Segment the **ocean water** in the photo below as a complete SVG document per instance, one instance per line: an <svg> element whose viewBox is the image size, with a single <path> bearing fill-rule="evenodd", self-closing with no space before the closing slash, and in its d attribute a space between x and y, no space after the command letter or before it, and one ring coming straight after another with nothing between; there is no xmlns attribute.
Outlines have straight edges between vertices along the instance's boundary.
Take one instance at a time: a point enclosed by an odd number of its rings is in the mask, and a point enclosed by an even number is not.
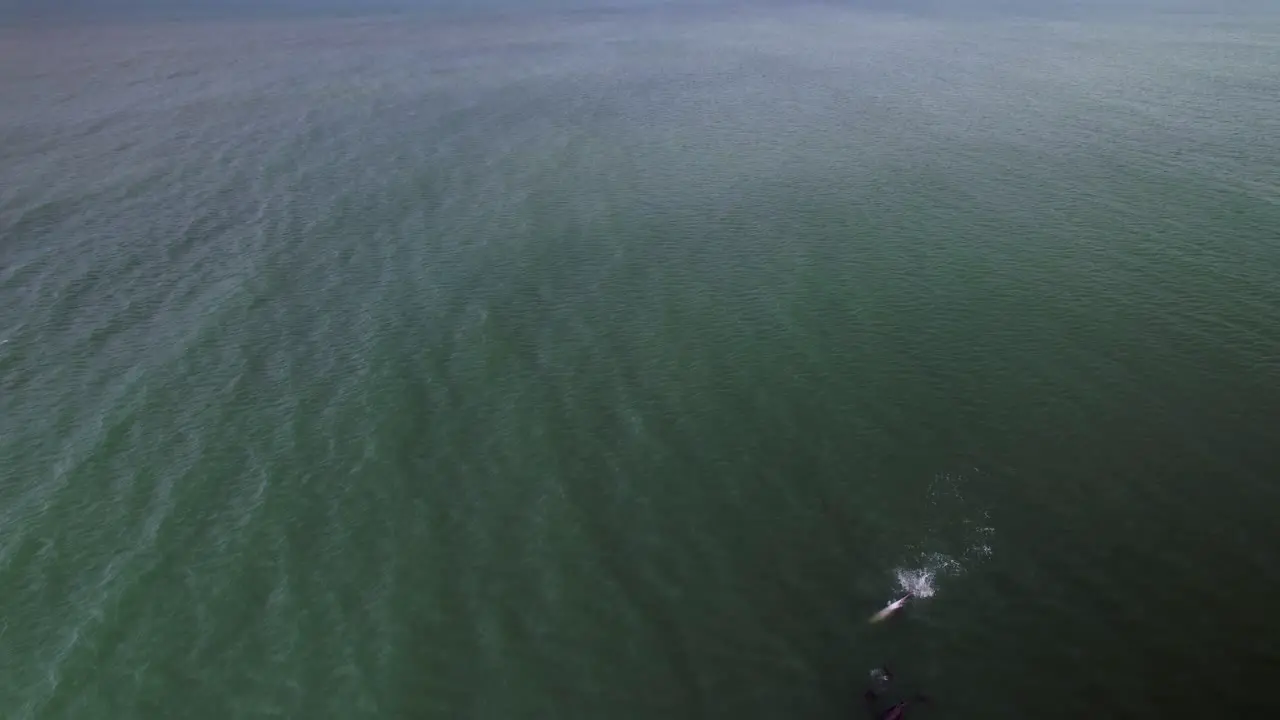
<svg viewBox="0 0 1280 720"><path fill-rule="evenodd" d="M0 716L7 718L859 718L871 669L892 667L891 694L928 693L921 718L1216 717L1277 709L1269 684L1280 674L1280 534L1280 17L1255 11L1060 16L892 14L829 4L632 12L280 17L44 24L0 30ZM903 616L873 627L865 619L906 589L919 595Z"/></svg>

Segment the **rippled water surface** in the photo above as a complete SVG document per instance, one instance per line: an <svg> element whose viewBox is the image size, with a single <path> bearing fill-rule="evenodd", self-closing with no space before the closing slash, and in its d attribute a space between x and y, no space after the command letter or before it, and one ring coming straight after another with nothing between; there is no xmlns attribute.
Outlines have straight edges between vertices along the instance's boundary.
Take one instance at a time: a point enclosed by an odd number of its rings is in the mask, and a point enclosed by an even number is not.
<svg viewBox="0 0 1280 720"><path fill-rule="evenodd" d="M6 718L860 718L869 670L888 663L899 693L928 692L932 718L1167 717L1276 709L1269 683L1280 671L1280 535L1280 21L1273 15L1158 15L1091 20L969 19L877 14L829 6L668 14L607 13L451 19L413 16L58 25L0 32L0 715ZM921 595L905 616L873 627L865 619L907 587Z"/></svg>

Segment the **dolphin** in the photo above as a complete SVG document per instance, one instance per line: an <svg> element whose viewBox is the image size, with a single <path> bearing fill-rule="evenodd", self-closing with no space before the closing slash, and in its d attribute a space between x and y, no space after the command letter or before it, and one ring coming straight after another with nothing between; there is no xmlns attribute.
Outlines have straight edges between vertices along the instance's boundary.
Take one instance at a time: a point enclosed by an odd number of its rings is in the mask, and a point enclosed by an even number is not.
<svg viewBox="0 0 1280 720"><path fill-rule="evenodd" d="M906 711L911 702L908 701L899 701L890 707L878 716L878 720L902 720L905 716Z"/></svg>
<svg viewBox="0 0 1280 720"><path fill-rule="evenodd" d="M909 700L901 700L896 702L882 711L877 711L876 707L881 699L881 694L870 688L864 695L870 714L878 720L904 720L908 708L920 703L930 702L928 696L919 693ZM886 672L884 678L891 678Z"/></svg>
<svg viewBox="0 0 1280 720"><path fill-rule="evenodd" d="M899 599L894 601L868 619L870 623L878 623L892 616L902 610L908 601L913 597L913 593L909 592Z"/></svg>

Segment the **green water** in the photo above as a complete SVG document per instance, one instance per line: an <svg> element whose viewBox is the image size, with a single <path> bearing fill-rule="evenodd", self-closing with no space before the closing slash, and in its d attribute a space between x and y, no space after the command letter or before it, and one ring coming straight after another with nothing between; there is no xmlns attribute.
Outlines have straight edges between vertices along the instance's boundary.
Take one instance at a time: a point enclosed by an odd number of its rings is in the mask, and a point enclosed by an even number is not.
<svg viewBox="0 0 1280 720"><path fill-rule="evenodd" d="M1274 16L1157 16L1091 21L926 19L817 7L671 15L607 14L450 21L410 17L54 26L0 34L0 716L7 718L858 718L869 669L888 662L902 694L930 693L932 718L1217 717L1276 708L1267 690L1280 669L1276 514L1280 489L1280 24ZM898 593L900 577L924 578L925 597L899 622L870 627L865 618Z"/></svg>

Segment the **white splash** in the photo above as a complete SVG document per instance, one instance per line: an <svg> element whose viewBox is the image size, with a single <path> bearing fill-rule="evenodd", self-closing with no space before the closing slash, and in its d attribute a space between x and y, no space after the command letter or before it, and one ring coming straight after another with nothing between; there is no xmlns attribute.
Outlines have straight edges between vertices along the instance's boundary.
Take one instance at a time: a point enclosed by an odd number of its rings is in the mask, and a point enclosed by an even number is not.
<svg viewBox="0 0 1280 720"><path fill-rule="evenodd" d="M899 593L910 593L917 598L927 598L932 596L936 591L934 587L934 573L924 568L917 568L913 569L900 569L896 571Z"/></svg>
<svg viewBox="0 0 1280 720"><path fill-rule="evenodd" d="M919 558L917 567L901 568L896 570L899 594L911 593L917 599L929 598L937 592L937 583L940 579L961 574L964 569L962 564L947 554L934 552L925 554Z"/></svg>
<svg viewBox="0 0 1280 720"><path fill-rule="evenodd" d="M992 555L992 540L996 529L988 524L990 517L989 511L982 510L975 514L967 504L961 490L966 481L963 476L952 474L939 474L933 478L928 490L928 499L936 514L926 531L925 541L914 547L923 550L906 565L895 570L897 585L895 597L909 593L918 599L929 598L935 595L942 580L959 576ZM981 519L976 521L968 518L976 514Z"/></svg>

